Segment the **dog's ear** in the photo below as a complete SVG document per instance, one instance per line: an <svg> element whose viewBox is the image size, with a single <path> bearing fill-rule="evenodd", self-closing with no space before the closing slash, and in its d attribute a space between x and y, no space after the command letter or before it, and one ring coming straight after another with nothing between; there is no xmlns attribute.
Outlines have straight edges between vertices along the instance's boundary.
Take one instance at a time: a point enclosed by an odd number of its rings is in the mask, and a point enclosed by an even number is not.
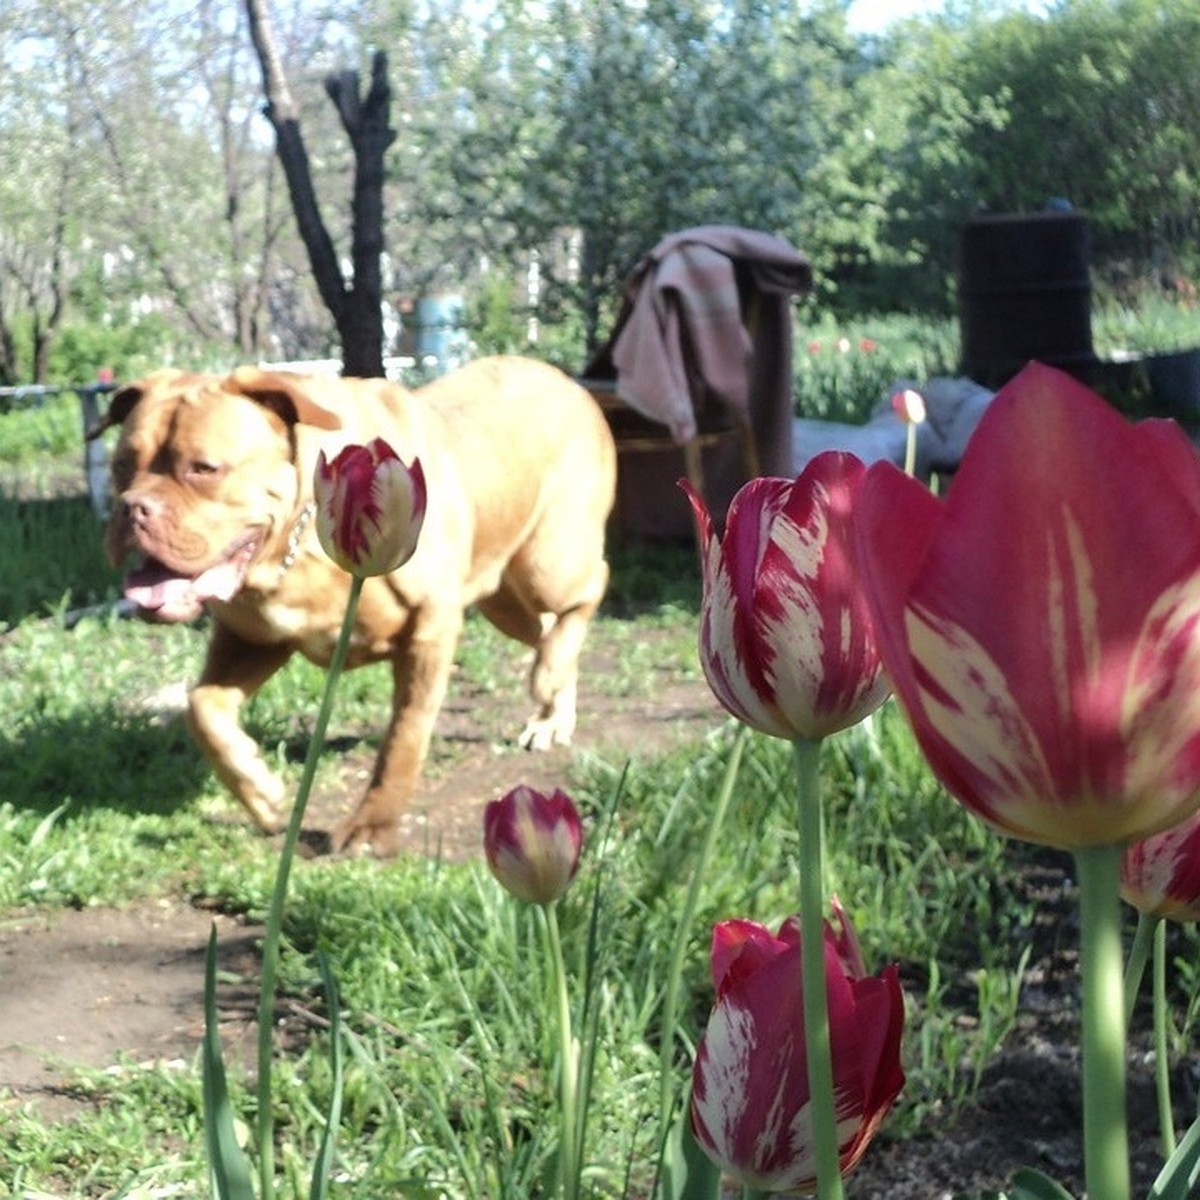
<svg viewBox="0 0 1200 1200"><path fill-rule="evenodd" d="M290 424L300 423L327 430L336 430L342 427L341 417L334 411L317 401L312 394L312 381L306 376L284 372L270 372L251 366L240 366L230 375L225 386L269 408Z"/></svg>
<svg viewBox="0 0 1200 1200"><path fill-rule="evenodd" d="M94 440L109 429L123 424L133 409L146 393L163 384L182 378L186 373L175 369L164 368L138 381L133 382L120 388L114 392L104 415L92 426L86 430L84 436L86 441Z"/></svg>

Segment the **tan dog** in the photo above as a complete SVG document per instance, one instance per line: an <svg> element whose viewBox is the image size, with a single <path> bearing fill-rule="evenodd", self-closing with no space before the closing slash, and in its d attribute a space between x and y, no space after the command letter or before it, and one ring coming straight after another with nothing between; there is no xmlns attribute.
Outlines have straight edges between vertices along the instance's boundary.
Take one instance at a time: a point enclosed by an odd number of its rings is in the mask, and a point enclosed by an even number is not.
<svg viewBox="0 0 1200 1200"><path fill-rule="evenodd" d="M407 464L419 456L428 484L428 508L417 551L400 570L365 583L347 666L390 659L394 678L393 712L366 795L333 835L333 848L395 853L400 815L414 792L447 685L465 608L474 604L502 631L535 649L530 686L537 708L519 740L533 750L569 742L574 728L577 657L608 580L603 537L615 490L615 448L605 420L589 394L557 369L531 360L501 357L477 361L412 393L381 380L321 378L240 368L227 377L162 371L116 392L103 426L123 425L111 464L115 507L106 534L106 551L116 566L135 554L138 561L126 579L126 594L153 620L191 620L207 606L214 624L203 674L189 695L189 724L205 756L263 830L276 831L286 821L285 787L238 724L241 705L296 652L327 666L343 619L349 580L322 552L313 531L311 485L317 453L383 436Z"/></svg>

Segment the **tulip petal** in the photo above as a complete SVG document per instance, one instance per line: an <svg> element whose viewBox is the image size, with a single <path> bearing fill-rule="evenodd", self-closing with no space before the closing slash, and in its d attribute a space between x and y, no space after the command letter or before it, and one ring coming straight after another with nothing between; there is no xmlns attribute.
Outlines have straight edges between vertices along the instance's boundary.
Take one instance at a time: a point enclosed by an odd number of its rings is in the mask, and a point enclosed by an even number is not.
<svg viewBox="0 0 1200 1200"><path fill-rule="evenodd" d="M1180 432L1160 423L1135 428L1069 376L1034 364L996 397L975 433L944 505L923 497L896 478L895 468L872 468L859 500L860 564L886 666L930 764L950 790L987 820L1025 839L1067 847L1120 842L1173 824L1200 800L1200 464ZM1163 478L1164 459L1177 474Z"/></svg>

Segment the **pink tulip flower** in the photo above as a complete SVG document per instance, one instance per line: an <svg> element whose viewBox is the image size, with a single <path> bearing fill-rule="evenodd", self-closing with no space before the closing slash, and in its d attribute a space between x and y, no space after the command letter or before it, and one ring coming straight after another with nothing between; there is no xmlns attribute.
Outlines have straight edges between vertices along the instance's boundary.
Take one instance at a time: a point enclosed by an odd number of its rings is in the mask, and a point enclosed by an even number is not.
<svg viewBox="0 0 1200 1200"><path fill-rule="evenodd" d="M343 448L330 463L323 450L319 454L314 480L317 535L325 552L341 569L359 578L390 573L409 559L415 551L426 508L426 484L419 459L407 468L384 439L376 438L365 446L353 445Z"/></svg>
<svg viewBox="0 0 1200 1200"><path fill-rule="evenodd" d="M703 570L700 652L705 675L718 700L733 715L756 730L778 737L818 739L856 724L885 700L888 691L854 563L852 509L866 469L856 457L838 451L816 455L795 481L758 477L742 487L729 508L723 540L717 537L703 500L684 483L696 520Z"/></svg>
<svg viewBox="0 0 1200 1200"><path fill-rule="evenodd" d="M1194 814L1179 825L1127 846L1122 860L1120 889L1123 899L1139 911L1149 916L1188 922L1200 921L1200 814Z"/></svg>
<svg viewBox="0 0 1200 1200"><path fill-rule="evenodd" d="M773 936L765 927L750 921L727 921L714 928L711 965L717 999L697 1054L693 1077L691 1120L697 1141L714 1162L743 1185L774 1193L808 1193L816 1188L802 1005L799 925L793 917ZM899 1056L905 1008L895 965L876 976L861 975L839 952L839 937L825 924L825 956L840 1169L844 1175L857 1163L905 1082Z"/></svg>
<svg viewBox="0 0 1200 1200"><path fill-rule="evenodd" d="M575 804L559 789L548 796L520 784L500 799L488 803L484 815L484 849L491 871L504 888L519 900L544 905L554 903L565 894L577 870L582 846L582 823Z"/></svg>
<svg viewBox="0 0 1200 1200"><path fill-rule="evenodd" d="M1071 850L1129 842L1176 824L1200 805L1200 458L1183 433L1170 421L1131 424L1082 384L1056 369L1033 363L999 392L977 427L944 502L888 463L871 467L856 504L859 569L887 672L931 768L958 799L995 827L1023 839Z"/></svg>

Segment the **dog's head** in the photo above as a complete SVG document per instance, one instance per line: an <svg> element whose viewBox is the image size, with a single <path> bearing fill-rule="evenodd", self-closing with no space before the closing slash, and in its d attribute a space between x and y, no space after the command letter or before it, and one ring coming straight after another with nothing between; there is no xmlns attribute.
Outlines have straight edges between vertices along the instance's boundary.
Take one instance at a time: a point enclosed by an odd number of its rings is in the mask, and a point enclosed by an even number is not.
<svg viewBox="0 0 1200 1200"><path fill-rule="evenodd" d="M125 582L125 593L145 616L164 621L186 621L198 616L207 600L230 600L240 589L252 564L282 558L305 484L298 476L296 457L297 426L308 425L327 430L341 428L340 417L316 398L311 383L302 376L243 367L226 376L160 371L115 392L103 423L89 433L90 438L115 425L122 429L110 463L114 506L105 536L105 551L115 567L135 559Z"/></svg>

